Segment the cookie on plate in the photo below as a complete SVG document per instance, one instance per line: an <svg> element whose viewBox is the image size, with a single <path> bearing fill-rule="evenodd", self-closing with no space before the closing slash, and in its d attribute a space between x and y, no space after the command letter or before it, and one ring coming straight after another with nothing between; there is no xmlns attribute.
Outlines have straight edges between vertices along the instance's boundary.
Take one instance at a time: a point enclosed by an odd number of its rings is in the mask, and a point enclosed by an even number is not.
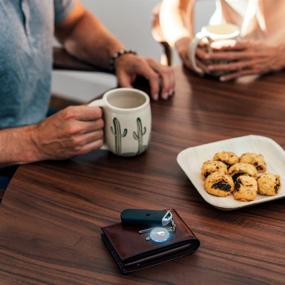
<svg viewBox="0 0 285 285"><path fill-rule="evenodd" d="M257 195L257 189L258 191L257 183L256 179L247 175L242 175L238 177L235 182L235 189L233 193L233 195L236 200L245 201L254 201Z"/></svg>
<svg viewBox="0 0 285 285"><path fill-rule="evenodd" d="M241 155L240 160L241 163L246 163L251 164L255 166L258 172L265 172L267 168L266 165L266 163L262 154L250 153L245 153Z"/></svg>
<svg viewBox="0 0 285 285"><path fill-rule="evenodd" d="M259 176L258 180L257 178L258 188L258 194L269 196L273 196L277 194L280 188L281 184L280 176L279 175L275 175L270 173L266 173Z"/></svg>
<svg viewBox="0 0 285 285"><path fill-rule="evenodd" d="M252 177L256 177L257 176L257 172L256 168L252 165L247 163L237 163L230 167L228 172L232 177L234 181L240 176L243 175L247 175Z"/></svg>
<svg viewBox="0 0 285 285"><path fill-rule="evenodd" d="M215 172L211 174L205 179L204 185L205 189L208 193L216 196L223 197L230 195L231 193L234 189L234 183L232 177L226 174L219 172Z"/></svg>
<svg viewBox="0 0 285 285"><path fill-rule="evenodd" d="M235 153L231 152L221 151L222 152L218 152L214 155L213 160L217 161L221 161L227 165L229 167L234 164L238 163L239 162L239 158Z"/></svg>
<svg viewBox="0 0 285 285"><path fill-rule="evenodd" d="M220 161L218 161L208 160L203 163L201 170L201 175L205 178L211 174L212 173L217 172L221 172L225 174L227 174L227 165Z"/></svg>

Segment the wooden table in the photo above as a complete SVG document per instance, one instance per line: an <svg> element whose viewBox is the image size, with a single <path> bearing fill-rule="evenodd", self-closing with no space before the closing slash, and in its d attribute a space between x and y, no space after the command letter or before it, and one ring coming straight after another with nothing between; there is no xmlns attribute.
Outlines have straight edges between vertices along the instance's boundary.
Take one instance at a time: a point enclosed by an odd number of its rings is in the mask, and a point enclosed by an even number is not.
<svg viewBox="0 0 285 285"><path fill-rule="evenodd" d="M0 208L0 284L115 284L126 285L153 284L158 285L187 284L285 284L285 213L284 200L279 200L249 208L230 212L222 212L205 203L177 165L176 156L184 148L223 139L250 134L270 136L285 148L285 73L267 76L249 85L240 85L232 83L221 83L183 73L180 67L176 67L177 88L175 97L171 100L152 104L153 120L153 133L151 147L145 154L139 157L126 159L117 157L105 151L100 151L64 162L44 162L20 167L7 190ZM197 235L201 242L201 248L193 255L127 276L121 275L111 257L100 240L100 227L108 225L119 221L119 214L122 209L130 207L159 209L169 207L176 208Z"/></svg>

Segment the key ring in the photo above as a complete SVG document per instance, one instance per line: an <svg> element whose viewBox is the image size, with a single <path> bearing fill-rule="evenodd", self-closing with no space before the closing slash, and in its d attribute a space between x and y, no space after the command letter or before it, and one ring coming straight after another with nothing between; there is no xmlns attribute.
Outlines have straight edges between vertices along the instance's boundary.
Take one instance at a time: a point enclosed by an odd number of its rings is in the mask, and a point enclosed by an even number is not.
<svg viewBox="0 0 285 285"><path fill-rule="evenodd" d="M167 225L173 220L173 216L171 210L168 210L162 219L162 226L166 226Z"/></svg>

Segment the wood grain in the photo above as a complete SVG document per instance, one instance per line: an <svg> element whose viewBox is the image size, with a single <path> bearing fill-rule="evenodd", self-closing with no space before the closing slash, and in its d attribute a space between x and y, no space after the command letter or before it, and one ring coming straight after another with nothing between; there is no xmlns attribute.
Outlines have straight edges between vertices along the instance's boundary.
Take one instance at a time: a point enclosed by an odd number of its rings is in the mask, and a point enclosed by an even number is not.
<svg viewBox="0 0 285 285"><path fill-rule="evenodd" d="M100 151L67 161L37 163L19 168L3 199L0 212L0 284L129 284L133 285L216 284L285 284L285 213L284 200L279 200L250 208L229 212L220 211L205 203L177 165L176 156L184 148L223 139L250 134L270 136L285 148L285 78L284 73L266 76L248 85L240 85L233 83L220 83L216 81L194 76L176 67L176 95L171 101L152 103L153 121L153 130L151 146L145 154L133 159L119 158L105 151ZM119 221L120 210L130 207L159 209L169 207L176 208L201 241L201 247L194 255L139 272L129 276L120 275L113 261L100 240L100 227Z"/></svg>

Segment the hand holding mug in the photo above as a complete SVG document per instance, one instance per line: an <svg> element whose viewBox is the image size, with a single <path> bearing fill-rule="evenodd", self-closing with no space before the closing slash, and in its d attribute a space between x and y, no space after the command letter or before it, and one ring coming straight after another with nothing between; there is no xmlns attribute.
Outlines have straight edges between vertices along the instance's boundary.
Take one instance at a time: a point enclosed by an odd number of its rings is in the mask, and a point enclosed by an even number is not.
<svg viewBox="0 0 285 285"><path fill-rule="evenodd" d="M78 155L87 153L101 148L110 150L115 154L121 156L135 156L144 152L148 147L150 142L151 126L151 117L150 100L148 95L142 91L131 88L119 88L106 92L102 99L93 101L87 106L73 106L65 109L48 118L39 124L34 126L32 134L32 139L35 151L37 154L37 160L66 159ZM102 118L103 115L102 108L104 111L104 122ZM102 144L105 136L105 145Z"/></svg>
<svg viewBox="0 0 285 285"><path fill-rule="evenodd" d="M268 72L281 70L285 65L285 58L284 53L285 49L285 45L270 45L261 41L247 40L243 40L231 45L220 48L215 52L206 56L206 58L213 61L231 61L226 64L216 63L218 64L211 64L208 68L210 72L225 72L229 73L220 77L220 81L226 81L245 76L257 75L256 76L264 74Z"/></svg>
<svg viewBox="0 0 285 285"><path fill-rule="evenodd" d="M180 58L181 59L184 66L189 69L195 71L195 70L192 65L189 56L189 46L191 42L192 41L190 37L184 37L176 41L175 46L175 47ZM199 55L205 51L205 45L201 42L196 48L195 53L197 66L205 73L207 72L207 68L205 63L201 58L200 60Z"/></svg>
<svg viewBox="0 0 285 285"><path fill-rule="evenodd" d="M102 119L102 111L99 107L81 106L71 106L59 112L43 121L37 125L34 126L33 130L32 139L38 158L37 160L43 160L66 159L78 155L87 153L91 151L99 149L103 144L103 131L104 123Z"/></svg>
<svg viewBox="0 0 285 285"><path fill-rule="evenodd" d="M237 40L240 34L239 28L237 26L230 24L222 24L218 25L210 25L202 28L201 32L197 33L188 48L189 60L190 64L195 72L201 74L207 73L212 75L218 77L225 72L219 72L209 71L208 66L214 63L216 64L223 63L225 64L229 62L229 60L222 59L214 60L210 58L210 54L215 53L215 49L230 45ZM201 49L201 43L204 43L204 47L205 48Z"/></svg>

